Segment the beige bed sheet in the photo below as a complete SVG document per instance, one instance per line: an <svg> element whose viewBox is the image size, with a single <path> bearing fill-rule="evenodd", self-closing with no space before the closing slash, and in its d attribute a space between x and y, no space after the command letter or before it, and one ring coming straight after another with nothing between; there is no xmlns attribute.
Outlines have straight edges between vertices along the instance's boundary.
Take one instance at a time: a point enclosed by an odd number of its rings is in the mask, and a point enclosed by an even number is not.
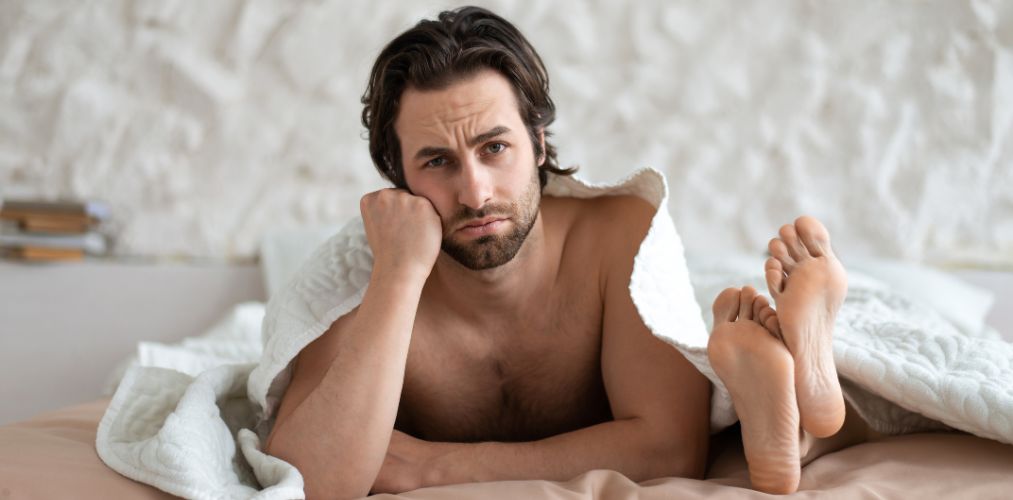
<svg viewBox="0 0 1013 500"><path fill-rule="evenodd" d="M789 498L1013 498L1013 446L958 433L900 435L855 446L818 458L803 469L800 491ZM109 400L105 399L41 415L26 421L0 427L0 500L80 498L155 499L175 497L121 476L102 464L94 449L96 427ZM750 490L744 459L734 429L716 437L712 447L712 463L705 481L669 478L636 484L613 471L595 470L565 482L515 481L467 484L423 489L400 495L382 495L374 498L437 499L560 499L765 498L769 496Z"/></svg>

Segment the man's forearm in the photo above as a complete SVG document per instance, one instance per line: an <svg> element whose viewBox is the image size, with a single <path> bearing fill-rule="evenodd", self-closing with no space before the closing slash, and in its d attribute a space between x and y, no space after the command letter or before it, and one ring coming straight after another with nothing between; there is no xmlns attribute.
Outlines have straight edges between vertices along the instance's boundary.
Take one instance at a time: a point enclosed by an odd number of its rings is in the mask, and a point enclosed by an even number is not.
<svg viewBox="0 0 1013 500"><path fill-rule="evenodd" d="M294 408L283 422L280 416L267 446L271 453L296 465L305 476L307 496L361 496L366 493L382 462L396 415L414 317L421 286L404 280L385 281L374 276L355 317L340 334L337 352L319 385Z"/></svg>
<svg viewBox="0 0 1013 500"><path fill-rule="evenodd" d="M534 442L512 443L491 442L470 444L452 443L432 443L440 448L440 457L433 465L436 469L429 477L440 484L454 484L468 482L525 479L539 479L565 481L592 469L608 469L617 471L637 482L659 477L680 476L701 476L705 467L707 439L682 439L671 437L662 437L653 432L643 419L628 419L607 422Z"/></svg>

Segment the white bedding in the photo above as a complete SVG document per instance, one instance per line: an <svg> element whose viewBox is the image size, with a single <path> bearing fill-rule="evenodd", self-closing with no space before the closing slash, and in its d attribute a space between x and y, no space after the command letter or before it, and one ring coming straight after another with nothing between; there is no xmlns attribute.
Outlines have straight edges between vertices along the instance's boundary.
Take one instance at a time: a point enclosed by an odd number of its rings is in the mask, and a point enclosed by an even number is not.
<svg viewBox="0 0 1013 500"><path fill-rule="evenodd" d="M351 224L316 253L297 279L271 300L264 324L266 349L259 366L255 364L260 342L255 319L264 313L257 305L247 304L203 339L173 348L155 349L149 344L145 364L128 370L100 424L96 445L101 459L118 472L175 494L197 498L302 498L302 478L294 467L259 452L259 437L249 430L261 422L260 433L266 432L276 400L285 385L284 369L295 353L360 300L371 262L360 224ZM895 433L941 427L940 423L1013 444L1013 346L980 329L983 315L953 302L935 303L950 321L922 303L932 303L892 289L882 282L853 272L848 298L838 320L834 356L849 400L878 431ZM717 384L711 414L715 430L735 421L729 398L706 364L706 328L697 303L708 304L721 287L751 284L763 290L761 259L700 259L692 262L693 289L689 287L687 267L682 264L682 247L666 210L660 210L637 258L630 288L643 319L655 334L675 345ZM640 194L657 206L665 206L667 192L660 174L646 170L619 187L626 192ZM592 195L597 189L567 182L553 188L576 195ZM247 362L208 369L220 353L231 362ZM957 281L933 275L942 287L960 288Z"/></svg>

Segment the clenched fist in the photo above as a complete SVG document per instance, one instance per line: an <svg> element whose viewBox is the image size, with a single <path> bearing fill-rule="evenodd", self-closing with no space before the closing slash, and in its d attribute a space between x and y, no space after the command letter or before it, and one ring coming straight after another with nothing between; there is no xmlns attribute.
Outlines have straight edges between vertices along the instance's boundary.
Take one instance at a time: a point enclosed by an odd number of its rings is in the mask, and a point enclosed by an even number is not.
<svg viewBox="0 0 1013 500"><path fill-rule="evenodd" d="M428 199L413 195L402 189L383 189L364 195L360 201L360 210L363 218L367 239L374 257L374 273L381 273L400 279L424 281L432 270L441 248L442 228L440 217Z"/></svg>

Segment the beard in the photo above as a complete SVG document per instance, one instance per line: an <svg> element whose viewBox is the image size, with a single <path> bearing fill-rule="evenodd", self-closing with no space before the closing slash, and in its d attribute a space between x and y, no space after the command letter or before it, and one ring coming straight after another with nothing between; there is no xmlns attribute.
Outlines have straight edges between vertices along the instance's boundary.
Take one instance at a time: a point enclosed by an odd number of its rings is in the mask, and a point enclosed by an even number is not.
<svg viewBox="0 0 1013 500"><path fill-rule="evenodd" d="M485 235L466 242L459 242L454 239L454 232L442 238L441 249L462 265L472 270L483 270L498 267L512 260L519 251L536 221L540 204L540 185L536 168L533 181L519 200L508 204L489 204L478 209L462 206L444 229L444 234L466 221L491 216L501 216L513 222L513 229L504 235Z"/></svg>

